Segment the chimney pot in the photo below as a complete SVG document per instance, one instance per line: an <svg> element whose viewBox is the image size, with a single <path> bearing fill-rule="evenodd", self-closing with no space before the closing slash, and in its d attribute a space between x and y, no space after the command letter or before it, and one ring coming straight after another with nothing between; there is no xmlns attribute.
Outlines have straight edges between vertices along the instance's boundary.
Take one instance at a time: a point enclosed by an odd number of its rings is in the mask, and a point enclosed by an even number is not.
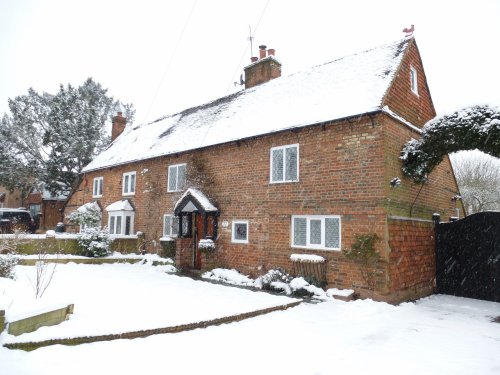
<svg viewBox="0 0 500 375"><path fill-rule="evenodd" d="M267 52L268 56L275 56L275 49L268 49Z"/></svg>
<svg viewBox="0 0 500 375"><path fill-rule="evenodd" d="M258 57L251 57L251 62L253 63L257 61L258 61Z"/></svg>
<svg viewBox="0 0 500 375"><path fill-rule="evenodd" d="M262 59L266 57L266 48L268 48L264 45L260 45L259 48L259 54L260 59Z"/></svg>

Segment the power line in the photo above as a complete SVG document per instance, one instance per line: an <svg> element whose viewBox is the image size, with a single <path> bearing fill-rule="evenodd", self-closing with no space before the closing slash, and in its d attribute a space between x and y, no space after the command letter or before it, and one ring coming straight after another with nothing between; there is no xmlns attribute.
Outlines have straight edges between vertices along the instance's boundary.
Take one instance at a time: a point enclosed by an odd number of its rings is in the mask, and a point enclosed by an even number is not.
<svg viewBox="0 0 500 375"><path fill-rule="evenodd" d="M239 63L236 70L235 71L232 76L234 78L241 66L246 53L247 53L248 48L250 44L251 46L253 36L251 35L250 34L249 42L246 46ZM261 14L254 32L256 32L266 11L268 6L271 0L267 0L267 1ZM209 131L211 127L211 125L209 125L203 137L200 142L200 147L204 142ZM233 83L231 82L226 90L225 96L227 96L231 86Z"/></svg>
<svg viewBox="0 0 500 375"><path fill-rule="evenodd" d="M170 58L167 64L161 79L154 94L143 121L143 123L146 123L150 112L153 105L157 97L161 87L170 69L170 67L173 61L177 51L186 29L190 22L193 13L196 7L198 0L194 0L193 4L179 36L176 42L173 52L170 56Z"/></svg>

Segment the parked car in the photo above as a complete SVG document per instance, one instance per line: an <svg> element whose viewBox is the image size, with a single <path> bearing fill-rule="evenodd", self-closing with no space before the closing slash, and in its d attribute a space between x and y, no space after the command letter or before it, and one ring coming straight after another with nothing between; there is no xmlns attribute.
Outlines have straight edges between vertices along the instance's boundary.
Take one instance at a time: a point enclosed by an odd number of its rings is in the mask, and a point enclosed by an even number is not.
<svg viewBox="0 0 500 375"><path fill-rule="evenodd" d="M20 231L30 233L35 233L36 227L34 220L31 215L30 212L24 209L20 209L2 208L0 211L0 233L4 234L13 233L17 230Z"/></svg>

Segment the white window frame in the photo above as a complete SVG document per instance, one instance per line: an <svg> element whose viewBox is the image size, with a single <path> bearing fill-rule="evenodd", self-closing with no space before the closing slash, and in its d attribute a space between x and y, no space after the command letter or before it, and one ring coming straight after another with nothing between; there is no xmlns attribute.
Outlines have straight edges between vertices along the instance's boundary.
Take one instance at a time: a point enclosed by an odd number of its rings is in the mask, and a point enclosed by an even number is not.
<svg viewBox="0 0 500 375"><path fill-rule="evenodd" d="M93 184L92 197L94 198L98 198L102 197L103 193L103 177L101 176L99 177L95 177L93 180Z"/></svg>
<svg viewBox="0 0 500 375"><path fill-rule="evenodd" d="M282 183L299 182L299 165L300 165L299 161L300 157L299 150L299 144L292 144L288 145L281 146L275 147L270 148L270 183L273 184ZM296 179L290 180L285 180L286 174L286 148L297 148L297 159L296 164L297 162L296 168L297 174ZM282 180L273 180L273 151L278 150L283 149L283 171Z"/></svg>
<svg viewBox="0 0 500 375"><path fill-rule="evenodd" d="M168 166L167 183L167 192L176 192L180 191L184 188L186 181L187 165L188 164L185 163L181 164L177 164ZM178 175L179 167L184 167L185 169L184 176L184 180L181 185L179 182ZM175 189L170 189L170 181L171 173L175 173Z"/></svg>
<svg viewBox="0 0 500 375"><path fill-rule="evenodd" d="M341 217L338 215L292 215L291 220L291 235L290 239L291 247L295 248L314 249L326 250L341 251ZM339 246L334 248L325 246L325 238L326 234L325 229L325 219L330 219L328 218L338 219L339 223ZM298 245L294 245L295 220L293 220L297 218L306 218L306 246ZM310 244L310 224L311 220L321 220L321 244Z"/></svg>
<svg viewBox="0 0 500 375"><path fill-rule="evenodd" d="M412 66L410 66L410 82L411 90L414 94L418 96L418 74L416 69Z"/></svg>
<svg viewBox="0 0 500 375"><path fill-rule="evenodd" d="M126 218L130 216L130 231L128 235L134 235L134 227L135 211L125 211L121 210L119 211L110 211L108 214L108 227L110 235L125 235L126 223ZM120 232L117 231L117 226L118 218L120 218ZM112 217L114 218L112 221ZM113 220L113 226L112 222Z"/></svg>
<svg viewBox="0 0 500 375"><path fill-rule="evenodd" d="M129 172L123 173L122 180L122 195L124 196L128 196L135 195L136 186L137 178L136 173L134 170L133 172ZM131 176L134 176L133 181L134 179L134 181L133 185L131 182L132 180ZM128 183L126 183L126 177L128 177Z"/></svg>
<svg viewBox="0 0 500 375"><path fill-rule="evenodd" d="M178 237L179 219L177 216L169 214L164 214L163 217L163 236L165 237L169 237L174 238ZM170 224L168 228L167 229L166 222L166 218L170 218Z"/></svg>
<svg viewBox="0 0 500 375"><path fill-rule="evenodd" d="M232 243L247 244L249 243L249 221L247 220L233 220L232 223L232 228L231 241ZM236 230L235 228L237 224L242 224L246 225L247 230L246 231L246 238L245 240L237 239L235 237Z"/></svg>

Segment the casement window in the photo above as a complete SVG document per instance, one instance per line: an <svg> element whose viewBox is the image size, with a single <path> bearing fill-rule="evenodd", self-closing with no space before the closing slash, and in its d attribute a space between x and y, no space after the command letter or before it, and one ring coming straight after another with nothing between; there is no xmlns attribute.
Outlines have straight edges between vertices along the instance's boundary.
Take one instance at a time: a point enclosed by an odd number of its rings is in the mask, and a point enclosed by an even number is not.
<svg viewBox="0 0 500 375"><path fill-rule="evenodd" d="M134 212L128 211L117 211L115 212L110 212L109 214L108 223L109 233L116 235L130 235L133 233L134 221Z"/></svg>
<svg viewBox="0 0 500 375"><path fill-rule="evenodd" d="M232 242L235 243L242 243L246 244L249 242L248 237L249 222L246 220L237 220L232 222Z"/></svg>
<svg viewBox="0 0 500 375"><path fill-rule="evenodd" d="M328 215L293 215L291 225L291 241L292 247L331 250L340 250L341 240L341 227L340 216Z"/></svg>
<svg viewBox="0 0 500 375"><path fill-rule="evenodd" d="M175 192L180 191L184 188L186 180L186 164L180 164L176 165L172 165L168 167L168 183L167 192Z"/></svg>
<svg viewBox="0 0 500 375"><path fill-rule="evenodd" d="M293 182L298 181L299 175L299 147L298 143L293 145L289 145L271 148L270 153L270 182L274 183Z"/></svg>
<svg viewBox="0 0 500 375"><path fill-rule="evenodd" d="M410 78L411 90L414 94L418 95L418 78L416 69L412 66L410 66Z"/></svg>
<svg viewBox="0 0 500 375"><path fill-rule="evenodd" d="M95 198L102 197L103 191L103 177L95 177L93 181L93 195L92 193L93 198Z"/></svg>
<svg viewBox="0 0 500 375"><path fill-rule="evenodd" d="M136 172L134 171L134 172L123 173L122 190L122 195L135 195L136 176Z"/></svg>
<svg viewBox="0 0 500 375"><path fill-rule="evenodd" d="M177 216L165 214L163 218L163 236L166 237L176 237L178 236L179 224L179 219Z"/></svg>

